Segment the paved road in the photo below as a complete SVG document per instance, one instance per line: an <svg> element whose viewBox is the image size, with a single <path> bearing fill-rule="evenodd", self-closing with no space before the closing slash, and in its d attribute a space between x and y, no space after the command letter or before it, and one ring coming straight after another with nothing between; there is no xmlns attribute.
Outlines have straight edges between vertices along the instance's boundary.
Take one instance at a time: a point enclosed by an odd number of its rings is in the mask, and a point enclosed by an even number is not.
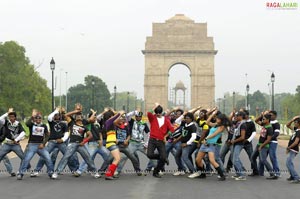
<svg viewBox="0 0 300 199"><path fill-rule="evenodd" d="M155 178L150 175L140 177L133 174L123 174L119 179L112 181L107 181L103 178L95 179L88 175L84 175L79 178L75 178L70 174L65 174L61 176L56 180L51 180L44 174L35 178L30 178L27 174L22 181L18 181L15 177L11 177L6 173L0 173L0 199L38 199L62 198L66 199L85 198L141 198L162 198L166 199L183 198L203 198L207 199L214 198L230 199L237 198L249 199L262 198L270 198L274 199L279 198L293 198L300 195L300 185L296 184L289 184L286 180L288 174L284 172L279 180L273 181L269 181L262 177L250 178L249 176L246 181L235 181L229 177L226 181L222 182L217 181L216 175L205 179L189 179L185 176L174 177L169 172L160 179ZM285 163L286 157L284 149L281 146L278 150L281 170L286 170ZM166 167L167 171L176 169L174 159L170 157L170 166ZM242 158L245 162L245 166L249 169L249 162L246 157L244 152L242 152ZM19 161L18 158L13 158L12 161L14 168L18 168ZM299 157L296 157L296 168L300 171ZM141 155L142 166L146 166L146 159ZM132 167L129 161L124 169L131 169ZM101 160L98 156L95 164L100 165ZM32 166L36 164L37 158L35 157L32 162ZM5 168L1 162L0 169L2 170Z"/></svg>

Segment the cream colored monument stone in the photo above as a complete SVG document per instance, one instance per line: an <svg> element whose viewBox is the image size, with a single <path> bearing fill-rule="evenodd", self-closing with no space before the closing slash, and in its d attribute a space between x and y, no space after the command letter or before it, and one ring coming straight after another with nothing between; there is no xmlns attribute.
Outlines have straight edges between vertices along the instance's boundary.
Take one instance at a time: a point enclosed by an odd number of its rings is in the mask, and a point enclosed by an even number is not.
<svg viewBox="0 0 300 199"><path fill-rule="evenodd" d="M153 107L155 102L160 102L166 110L168 102L168 81L169 71L175 64L183 64L190 70L191 80L191 107L201 106L206 107L212 106L215 94L214 56L217 52L214 47L213 37L207 37L207 23L197 23L182 14L177 14L164 23L153 23L152 36L146 38L145 49L142 51L145 57L144 97L146 111Z"/></svg>

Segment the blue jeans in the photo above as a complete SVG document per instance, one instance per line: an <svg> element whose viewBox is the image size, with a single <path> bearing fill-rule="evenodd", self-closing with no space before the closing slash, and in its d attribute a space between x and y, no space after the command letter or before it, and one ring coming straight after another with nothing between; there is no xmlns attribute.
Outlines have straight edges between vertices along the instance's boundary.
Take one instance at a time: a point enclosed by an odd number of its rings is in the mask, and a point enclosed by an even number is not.
<svg viewBox="0 0 300 199"><path fill-rule="evenodd" d="M253 146L251 141L250 143L248 143L244 144L244 147L243 147L246 152L248 157L251 164L251 168L253 171L254 166L251 160L251 159L253 152Z"/></svg>
<svg viewBox="0 0 300 199"><path fill-rule="evenodd" d="M233 157L233 145L229 144L226 142L221 149L220 156L221 160L224 166L225 162L225 158L228 152L230 152L230 155L228 159L226 169L229 170L231 169L233 165L232 161Z"/></svg>
<svg viewBox="0 0 300 199"><path fill-rule="evenodd" d="M277 147L278 143L270 142L269 155L273 168L273 171L276 176L280 176L280 171L277 157L276 150L277 152Z"/></svg>
<svg viewBox="0 0 300 199"><path fill-rule="evenodd" d="M97 154L100 154L104 161L102 165L104 165L106 161L107 161L109 156L109 152L107 148L103 146L99 147L99 145L98 141L92 141L94 142L89 142L85 144L85 146L87 149L90 155L93 162ZM80 174L85 171L86 171L87 168L87 164L84 160L80 165L78 170L76 171Z"/></svg>
<svg viewBox="0 0 300 199"><path fill-rule="evenodd" d="M184 162L183 164L183 159L181 158L176 158L177 151L181 149L181 143L180 141L175 144L171 142L167 142L165 146L166 146L167 159L168 157L170 152L174 155L176 164L177 164L178 170L179 171L185 171ZM173 154L173 151L175 151L175 154Z"/></svg>
<svg viewBox="0 0 300 199"><path fill-rule="evenodd" d="M54 169L54 167L50 157L49 153L45 148L41 149L37 148L40 146L40 143L28 143L27 148L26 146L25 156L21 166L19 170L19 174L23 175L26 171L30 162L30 161L36 153L44 159L46 163L47 167L47 171L48 175L51 175L53 173Z"/></svg>
<svg viewBox="0 0 300 199"><path fill-rule="evenodd" d="M50 140L45 148L49 152L53 165L55 165L56 157L57 159L57 154L60 151L63 154L65 154L66 148L66 143L60 143L60 144L51 140ZM68 165L71 171L76 171L76 170L78 166L76 162L78 159L73 158L76 156L72 156L69 160L68 163ZM36 166L35 171L40 172L45 163L45 161L41 156ZM53 153L55 154L51 154L55 149L58 149L57 153L55 152Z"/></svg>
<svg viewBox="0 0 300 199"><path fill-rule="evenodd" d="M257 145L254 150L251 156L251 163L253 166L253 173L256 174L260 174L258 175L263 176L264 174L264 166L260 160L259 158L259 166L257 166L257 159L259 156L259 150L258 152L259 145Z"/></svg>
<svg viewBox="0 0 300 199"><path fill-rule="evenodd" d="M267 160L267 157L269 152L269 148L265 147L263 147L259 153L259 157L261 162L265 167L268 172L269 172L272 177L275 174L271 171L273 171L271 166Z"/></svg>
<svg viewBox="0 0 300 199"><path fill-rule="evenodd" d="M145 155L146 156L147 156L146 149L144 146L145 145L141 142L130 141L128 148L129 151L131 155L135 157L138 161L139 168L140 168L140 164L139 159L137 153L137 151L139 151ZM124 157L122 157L120 163L118 165L117 171L120 173L122 170L125 164L128 159L128 157L126 156ZM151 168L150 169L156 165L155 162L155 160L149 160L147 167L147 168Z"/></svg>
<svg viewBox="0 0 300 199"><path fill-rule="evenodd" d="M2 160L3 160L3 162L6 168L6 170L10 175L13 171L12 165L8 157L6 156L8 155L5 155ZM2 146L0 143L0 149L1 151L1 146Z"/></svg>
<svg viewBox="0 0 300 199"><path fill-rule="evenodd" d="M192 161L190 160L189 155L192 149L192 146L191 145L187 145L187 146L182 148L181 146L178 150L177 150L175 158L176 160L176 162L180 162L182 158L182 160L183 160L185 164L188 168L191 173L194 173L196 170L194 166ZM181 170L177 169L180 171L184 171L185 170Z"/></svg>
<svg viewBox="0 0 300 199"><path fill-rule="evenodd" d="M23 159L24 159L24 153L20 145L18 144L10 144L6 143L2 145L0 151L0 161L4 159L6 158L4 157L6 157L8 161L9 161L6 155L10 152L12 151L16 153L16 155L20 158L21 162L20 163L20 167L21 167ZM12 172L12 166L11 163L8 169L7 168L8 172ZM27 166L30 168L30 165ZM5 164L5 159L4 162Z"/></svg>
<svg viewBox="0 0 300 199"><path fill-rule="evenodd" d="M216 143L214 155L215 156L215 160L219 165L219 166L224 173L225 171L224 166L222 160L221 161L220 155L221 145L217 144Z"/></svg>
<svg viewBox="0 0 300 199"><path fill-rule="evenodd" d="M133 166L135 171L141 171L140 166L139 160L137 159L133 153L132 154L128 147L121 145L119 145L119 149L121 153L125 154L125 156L131 160ZM121 161L123 161L123 163L122 163L124 167L124 156L123 158L122 156Z"/></svg>
<svg viewBox="0 0 300 199"><path fill-rule="evenodd" d="M57 173L61 173L64 169L69 159L77 152L79 152L85 162L87 163L88 167L88 171L90 171L95 172L96 170L94 162L91 158L90 154L89 153L86 148L86 147L78 145L80 144L78 143L69 143L67 146L66 151L64 155L60 161L56 169Z"/></svg>
<svg viewBox="0 0 300 199"><path fill-rule="evenodd" d="M241 152L244 147L244 145L234 145L233 156L233 163L235 168L236 174L236 175L241 176L245 176L245 171L244 173L243 165L240 159L240 157L239 157Z"/></svg>
<svg viewBox="0 0 300 199"><path fill-rule="evenodd" d="M299 180L300 178L298 174L294 168L294 166L293 162L295 157L296 157L297 153L293 151L289 151L287 160L286 161L286 165L289 171L290 175L293 180Z"/></svg>

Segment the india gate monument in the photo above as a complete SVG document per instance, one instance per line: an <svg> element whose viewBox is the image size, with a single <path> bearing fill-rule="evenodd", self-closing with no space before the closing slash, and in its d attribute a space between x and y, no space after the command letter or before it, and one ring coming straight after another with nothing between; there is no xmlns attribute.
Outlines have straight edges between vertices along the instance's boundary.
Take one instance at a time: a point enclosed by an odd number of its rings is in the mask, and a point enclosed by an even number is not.
<svg viewBox="0 0 300 199"><path fill-rule="evenodd" d="M190 73L191 86L190 91L191 103L191 107L196 107L200 105L204 107L210 107L213 105L215 94L214 56L215 56L217 52L214 47L213 37L207 37L207 23L195 23L193 20L182 14L176 14L175 16L165 21L165 23L153 23L152 28L152 36L146 37L145 50L141 50L145 57L144 95L146 110L151 110L155 102L159 102L165 109L168 108L168 82L169 72L172 67L177 64L181 64L185 66L189 69Z"/></svg>

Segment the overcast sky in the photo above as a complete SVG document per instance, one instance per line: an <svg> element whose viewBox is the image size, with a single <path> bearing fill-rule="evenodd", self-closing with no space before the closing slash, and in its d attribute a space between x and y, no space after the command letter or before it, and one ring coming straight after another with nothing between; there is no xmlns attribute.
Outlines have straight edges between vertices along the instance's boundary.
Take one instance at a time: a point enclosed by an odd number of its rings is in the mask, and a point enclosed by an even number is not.
<svg viewBox="0 0 300 199"><path fill-rule="evenodd" d="M113 93L113 86L117 86L118 91L136 91L139 98L143 98L144 72L144 57L141 51L145 46L146 37L152 35L152 23L157 21L161 23L179 13L183 14L199 23L207 23L208 29L208 36L214 37L215 49L219 51L215 58L216 98L223 97L224 93L236 91L244 95L247 80L250 86L250 93L259 90L269 94L268 84L270 80L271 71L275 72L275 93L288 92L295 93L296 86L300 84L300 4L299 0L291 1L298 3L298 10L272 10L266 8L266 0L247 1L233 0L226 1L200 0L50 0L0 0L0 42L14 40L26 48L26 55L34 65L42 64L37 70L44 79L48 80L49 89L51 85L51 73L49 63L53 56L57 67L55 71L59 84L60 74L63 83L61 87L62 93L65 93L66 70L68 74L68 87L83 82L85 75L98 75L107 85L109 90ZM58 83L56 92L58 96L60 87Z"/></svg>

